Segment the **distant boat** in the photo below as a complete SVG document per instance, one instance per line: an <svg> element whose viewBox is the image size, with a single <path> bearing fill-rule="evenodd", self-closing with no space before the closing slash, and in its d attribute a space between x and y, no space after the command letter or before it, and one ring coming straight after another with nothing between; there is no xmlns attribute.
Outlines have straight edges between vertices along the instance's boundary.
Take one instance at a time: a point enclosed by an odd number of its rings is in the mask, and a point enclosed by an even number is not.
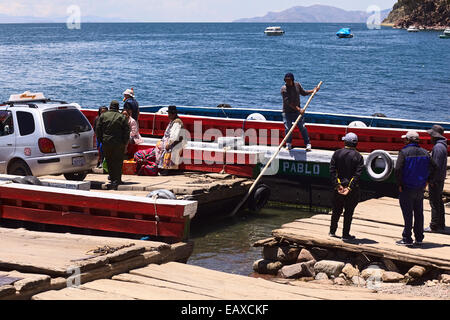
<svg viewBox="0 0 450 320"><path fill-rule="evenodd" d="M448 28L444 30L443 34L438 37L445 39L446 38L450 38L450 28Z"/></svg>
<svg viewBox="0 0 450 320"><path fill-rule="evenodd" d="M282 28L278 26L270 26L272 27L267 27L264 32L266 35L271 36L280 36L284 34L285 33L284 30L280 29Z"/></svg>
<svg viewBox="0 0 450 320"><path fill-rule="evenodd" d="M353 34L351 33L351 29L349 28L341 28L336 34L337 37L342 38L353 38Z"/></svg>
<svg viewBox="0 0 450 320"><path fill-rule="evenodd" d="M406 30L409 32L419 32L420 30L415 26L411 26Z"/></svg>

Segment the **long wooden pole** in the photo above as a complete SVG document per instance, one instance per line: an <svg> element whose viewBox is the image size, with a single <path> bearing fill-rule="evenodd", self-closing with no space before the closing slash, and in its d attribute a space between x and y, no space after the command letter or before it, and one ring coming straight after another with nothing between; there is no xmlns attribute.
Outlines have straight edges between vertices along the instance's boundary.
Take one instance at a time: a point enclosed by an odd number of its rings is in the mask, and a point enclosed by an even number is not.
<svg viewBox="0 0 450 320"><path fill-rule="evenodd" d="M229 216L234 216L246 201L257 185L259 181L265 173L273 161L279 153L281 149L291 135L301 119L303 117L304 113L299 115L297 119L279 146L277 150L263 169L248 191L246 195L241 202L237 205L233 211ZM306 111L311 101L322 84L324 82L320 81L320 82L316 88L313 93L308 100L302 111Z"/></svg>

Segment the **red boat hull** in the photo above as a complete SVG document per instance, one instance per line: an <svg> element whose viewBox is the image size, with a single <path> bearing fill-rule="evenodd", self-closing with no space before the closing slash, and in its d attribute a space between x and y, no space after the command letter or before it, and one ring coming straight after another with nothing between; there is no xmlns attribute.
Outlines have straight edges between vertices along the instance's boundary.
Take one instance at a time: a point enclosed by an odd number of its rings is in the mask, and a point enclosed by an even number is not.
<svg viewBox="0 0 450 320"><path fill-rule="evenodd" d="M186 129L191 135L191 140L204 141L214 141L218 135L225 136L241 136L243 131L246 135L246 143L265 145L279 145L285 136L285 130L283 122L269 121L249 121L238 119L233 119L180 115ZM398 151L404 147L402 136L409 130L405 129L398 129L367 127L361 128L350 128L338 125L306 124L312 146L319 149L335 150L343 147L342 137L350 130L359 136L358 151L369 152L376 150ZM162 136L169 122L168 116L152 113L141 113L139 119L140 135L158 137ZM430 151L433 147L429 134L424 130L418 130L421 140L421 146ZM299 131L295 130L293 134L293 146L298 147L304 147L305 145ZM84 109L83 112L92 124L97 115L97 111ZM450 133L445 132L445 137L450 140Z"/></svg>

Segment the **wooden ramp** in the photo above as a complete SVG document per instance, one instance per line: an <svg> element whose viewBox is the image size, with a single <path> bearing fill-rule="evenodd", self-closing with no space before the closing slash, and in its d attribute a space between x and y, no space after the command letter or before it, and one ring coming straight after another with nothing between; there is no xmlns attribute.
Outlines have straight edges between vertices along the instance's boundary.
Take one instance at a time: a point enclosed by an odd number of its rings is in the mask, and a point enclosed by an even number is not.
<svg viewBox="0 0 450 320"><path fill-rule="evenodd" d="M94 299L117 300L133 299L146 300L314 300L381 299L407 299L396 295L385 295L375 293L368 289L362 288L327 286L297 282L293 285L282 284L262 279L230 274L206 269L195 266L171 262L163 265L151 265L106 279L98 280L84 284L78 287L67 288L58 291L54 290L35 295L32 299L37 300L63 300ZM409 300L415 297L408 297Z"/></svg>
<svg viewBox="0 0 450 320"><path fill-rule="evenodd" d="M307 219L300 219L284 225L279 229L272 231L273 237L282 238L304 245L346 250L352 252L364 253L368 255L425 266L432 267L448 271L450 270L450 234L425 233L423 246L410 248L396 245L394 241L401 240L403 228L403 219L397 199L383 198L379 199L373 199L359 204L356 209L350 233L356 236L356 240L347 242L328 236L331 215L316 215ZM425 225L429 224L431 214L427 203L425 200ZM340 218L337 236L342 231L343 217ZM447 216L449 216L449 209L447 208Z"/></svg>
<svg viewBox="0 0 450 320"><path fill-rule="evenodd" d="M193 244L182 242L170 245L162 242L144 241L120 238L26 231L22 229L16 229L0 228L0 299L28 299L32 295L48 290L65 288L73 276L83 283L98 279L110 278L111 276L146 266L152 263L165 263L171 261L187 261L193 249Z"/></svg>

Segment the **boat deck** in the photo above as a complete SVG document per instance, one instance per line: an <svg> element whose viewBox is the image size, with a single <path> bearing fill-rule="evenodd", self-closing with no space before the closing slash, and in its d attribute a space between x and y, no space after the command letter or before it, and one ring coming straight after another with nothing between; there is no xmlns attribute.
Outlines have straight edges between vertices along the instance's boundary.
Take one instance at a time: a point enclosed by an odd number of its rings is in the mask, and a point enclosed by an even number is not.
<svg viewBox="0 0 450 320"><path fill-rule="evenodd" d="M124 184L118 186L118 190L108 190L107 185L109 182L107 174L96 173L88 174L85 180L91 182L91 190L112 194L119 194L144 197L154 190L165 189L170 191L176 195L178 200L193 200L198 202L198 204L196 216L210 213L212 207L217 214L217 203L237 203L245 194L250 187L253 181L246 178L241 178L228 174L189 172L184 172L179 174L170 176L150 176L122 175L122 180ZM52 179L59 180L64 180L64 176L51 176ZM40 177L44 179L50 178L50 176Z"/></svg>

